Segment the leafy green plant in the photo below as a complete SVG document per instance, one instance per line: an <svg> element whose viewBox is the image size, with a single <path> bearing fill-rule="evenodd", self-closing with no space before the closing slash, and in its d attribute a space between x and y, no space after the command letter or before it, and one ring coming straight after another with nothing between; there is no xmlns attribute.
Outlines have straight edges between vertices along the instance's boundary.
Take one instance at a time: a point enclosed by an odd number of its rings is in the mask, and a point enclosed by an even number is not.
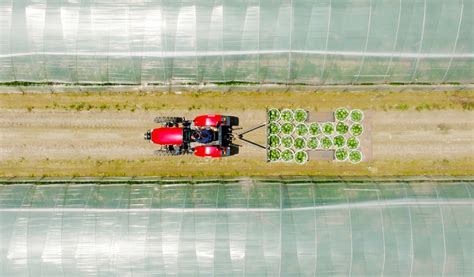
<svg viewBox="0 0 474 277"><path fill-rule="evenodd" d="M281 142L280 138L279 137L275 135L271 135L270 137L269 135L268 141L268 145L273 148L275 148L279 146Z"/></svg>
<svg viewBox="0 0 474 277"><path fill-rule="evenodd" d="M339 161L343 161L347 159L348 155L348 151L347 150L343 148L340 148L335 151L335 159Z"/></svg>
<svg viewBox="0 0 474 277"><path fill-rule="evenodd" d="M355 137L350 137L347 141L347 145L349 149L355 149L359 147L359 140Z"/></svg>
<svg viewBox="0 0 474 277"><path fill-rule="evenodd" d="M326 135L332 135L334 132L334 127L333 123L329 122L327 122L323 124L322 129L323 133Z"/></svg>
<svg viewBox="0 0 474 277"><path fill-rule="evenodd" d="M306 152L304 151L300 151L296 152L296 153L294 158L296 163L301 164L303 164L307 162L308 158L308 156Z"/></svg>
<svg viewBox="0 0 474 277"><path fill-rule="evenodd" d="M321 134L321 127L319 123L315 122L313 123L311 123L309 129L310 134L314 136Z"/></svg>
<svg viewBox="0 0 474 277"><path fill-rule="evenodd" d="M281 111L281 119L284 121L289 122L293 121L294 117L293 116L293 111L289 109L285 109Z"/></svg>
<svg viewBox="0 0 474 277"><path fill-rule="evenodd" d="M288 149L284 150L281 154L281 158L282 160L287 162L293 160L294 156L294 152L292 150Z"/></svg>
<svg viewBox="0 0 474 277"><path fill-rule="evenodd" d="M395 106L396 109L404 111L409 109L409 106L408 105L403 103L404 104L400 104L396 105Z"/></svg>
<svg viewBox="0 0 474 277"><path fill-rule="evenodd" d="M348 116L349 115L349 111L345 108L339 108L335 110L335 116L336 120L341 121L345 120Z"/></svg>
<svg viewBox="0 0 474 277"><path fill-rule="evenodd" d="M305 136L308 132L308 128L306 124L302 123L301 123L296 126L296 134L300 136Z"/></svg>
<svg viewBox="0 0 474 277"><path fill-rule="evenodd" d="M280 150L276 149L270 149L268 152L268 157L270 161L276 161L280 159L281 155L281 154Z"/></svg>
<svg viewBox="0 0 474 277"><path fill-rule="evenodd" d="M293 123L286 122L281 125L281 132L284 134L289 135L293 133L295 128Z"/></svg>
<svg viewBox="0 0 474 277"><path fill-rule="evenodd" d="M334 145L339 148L344 146L345 144L345 140L344 136L340 135L334 137Z"/></svg>
<svg viewBox="0 0 474 277"><path fill-rule="evenodd" d="M350 131L353 136L359 136L363 133L363 129L362 125L358 123L354 123L350 128Z"/></svg>
<svg viewBox="0 0 474 277"><path fill-rule="evenodd" d="M288 148L292 147L294 142L293 138L290 136L284 136L281 140L281 142L283 146L283 147Z"/></svg>
<svg viewBox="0 0 474 277"><path fill-rule="evenodd" d="M279 120L280 116L280 111L277 109L273 108L268 111L268 117L270 122Z"/></svg>
<svg viewBox="0 0 474 277"><path fill-rule="evenodd" d="M298 122L304 122L307 118L308 115L306 111L302 109L297 109L296 111L295 109L294 115L294 119Z"/></svg>
<svg viewBox="0 0 474 277"><path fill-rule="evenodd" d="M271 134L278 134L280 131L280 127L278 123L272 122L274 123L270 123L268 127L268 132Z"/></svg>
<svg viewBox="0 0 474 277"><path fill-rule="evenodd" d="M343 122L338 122L336 125L336 132L342 135L346 134L348 131L349 130L349 126Z"/></svg>
<svg viewBox="0 0 474 277"><path fill-rule="evenodd" d="M306 142L304 138L300 137L299 137L294 140L294 147L298 150L304 149L306 146Z"/></svg>
<svg viewBox="0 0 474 277"><path fill-rule="evenodd" d="M350 117L353 122L360 122L363 118L364 116L362 111L357 109L353 110L352 110L350 114Z"/></svg>
<svg viewBox="0 0 474 277"><path fill-rule="evenodd" d="M362 153L360 151L356 150L352 150L349 154L349 160L353 163L359 163L362 159Z"/></svg>
<svg viewBox="0 0 474 277"><path fill-rule="evenodd" d="M331 139L328 137L323 137L320 142L321 142L321 146L323 149L327 149L331 148L333 144Z"/></svg>
<svg viewBox="0 0 474 277"><path fill-rule="evenodd" d="M103 103L99 105L99 109L102 111L106 109L109 109L110 107L110 106L104 103ZM55 104L57 105L56 102Z"/></svg>
<svg viewBox="0 0 474 277"><path fill-rule="evenodd" d="M310 149L315 149L317 148L319 144L319 139L318 141L317 137L310 137L308 141L307 142L307 147Z"/></svg>

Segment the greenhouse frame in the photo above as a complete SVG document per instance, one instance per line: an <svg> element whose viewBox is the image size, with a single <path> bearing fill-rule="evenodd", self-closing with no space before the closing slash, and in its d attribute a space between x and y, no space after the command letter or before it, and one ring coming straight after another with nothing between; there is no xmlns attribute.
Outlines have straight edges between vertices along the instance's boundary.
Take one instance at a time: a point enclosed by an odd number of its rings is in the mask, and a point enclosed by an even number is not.
<svg viewBox="0 0 474 277"><path fill-rule="evenodd" d="M437 84L441 83L464 84L472 82L474 54L473 33L473 2L469 0L336 0L203 0L119 1L103 0L87 1L65 0L50 1L42 0L0 0L0 85L25 86L33 84L120 85L237 84L295 84L312 85L335 84L345 85L362 84Z"/></svg>
<svg viewBox="0 0 474 277"><path fill-rule="evenodd" d="M261 276L312 276L316 275L395 276L443 275L450 276L473 276L473 204L474 183L472 177L454 178L415 177L409 178L327 178L302 176L287 178L217 178L213 179L185 178L74 178L66 180L50 179L16 179L2 180L0 187L0 276L23 275L48 276L81 275L176 275L223 276L238 275Z"/></svg>

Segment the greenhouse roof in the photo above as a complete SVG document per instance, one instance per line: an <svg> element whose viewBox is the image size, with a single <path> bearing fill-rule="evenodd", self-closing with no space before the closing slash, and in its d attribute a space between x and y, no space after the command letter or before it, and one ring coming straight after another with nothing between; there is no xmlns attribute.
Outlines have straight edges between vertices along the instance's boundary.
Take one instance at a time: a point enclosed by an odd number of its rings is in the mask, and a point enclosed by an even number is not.
<svg viewBox="0 0 474 277"><path fill-rule="evenodd" d="M268 275L377 275L418 276L423 274L472 276L472 234L474 181L470 178L454 178L357 179L301 178L235 178L210 180L174 178L150 179L116 178L95 179L73 178L67 181L51 179L1 180L0 193L0 276L23 275L33 272L38 276L67 275L138 274L225 275L240 274L261 276Z"/></svg>
<svg viewBox="0 0 474 277"><path fill-rule="evenodd" d="M416 0L392 1L352 0L332 1L269 1L190 0L176 1L114 1L113 5L108 1L41 1L0 1L0 83L16 82L20 85L48 82L74 84L189 84L242 82L249 83L310 84L423 83L472 83L472 68L474 57L472 38L472 26L473 10L471 1Z"/></svg>

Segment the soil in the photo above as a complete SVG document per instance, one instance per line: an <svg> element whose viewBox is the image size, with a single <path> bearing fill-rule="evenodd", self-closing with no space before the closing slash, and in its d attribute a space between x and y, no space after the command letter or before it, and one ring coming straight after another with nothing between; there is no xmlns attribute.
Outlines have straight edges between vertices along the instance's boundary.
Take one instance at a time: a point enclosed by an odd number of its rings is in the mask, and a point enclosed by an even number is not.
<svg viewBox="0 0 474 277"><path fill-rule="evenodd" d="M157 146L143 140L143 132L156 126L153 122L154 117L160 115L183 115L188 118L210 112L204 109L182 112L175 109L155 111L77 111L38 109L10 109L2 108L0 112L0 176L59 175L171 175L187 174L192 175L234 174L249 175L269 174L350 175L370 174L375 175L423 174L474 174L473 169L469 165L474 163L474 112L458 110L414 111L369 111L370 124L362 139L366 147L370 147L370 160L357 165L342 164L326 161L313 161L304 166L265 164L265 151L242 142L241 153L226 160L210 160L190 156L174 158L153 156L153 151ZM217 110L212 111L240 117L241 126L246 129L265 122L265 109L248 109L244 111L240 109L221 111ZM263 128L245 137L260 143L265 144L265 131Z"/></svg>

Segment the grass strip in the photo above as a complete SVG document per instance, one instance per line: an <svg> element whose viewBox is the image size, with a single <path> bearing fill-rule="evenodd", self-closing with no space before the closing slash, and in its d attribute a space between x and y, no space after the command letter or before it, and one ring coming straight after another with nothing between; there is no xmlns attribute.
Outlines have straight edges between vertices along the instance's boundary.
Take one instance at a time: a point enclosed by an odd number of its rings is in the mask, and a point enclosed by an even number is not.
<svg viewBox="0 0 474 277"><path fill-rule="evenodd" d="M192 157L176 157L130 160L100 160L90 159L68 160L9 160L0 162L0 177L63 177L70 176L74 177L87 176L105 177L110 176L173 176L177 177L206 176L278 176L283 175L294 176L298 175L319 176L406 176L431 175L454 176L474 176L473 158L466 158L454 160L385 160L362 162L358 164L340 163L329 161L309 161L303 166L297 164L279 163L271 163L250 159L238 159L206 160L190 156Z"/></svg>
<svg viewBox="0 0 474 277"><path fill-rule="evenodd" d="M104 92L100 93L79 92L69 93L33 94L0 94L0 109L25 109L29 111L36 109L76 111L89 110L137 111L148 110L156 111L167 109L194 110L205 109L209 110L258 109L283 106L291 108L303 107L310 110L319 111L333 111L336 107L347 106L362 109L380 111L424 111L450 109L474 111L474 91L438 92L374 92L368 91L366 92L198 92L177 93L147 92L139 93L135 92L123 93Z"/></svg>

